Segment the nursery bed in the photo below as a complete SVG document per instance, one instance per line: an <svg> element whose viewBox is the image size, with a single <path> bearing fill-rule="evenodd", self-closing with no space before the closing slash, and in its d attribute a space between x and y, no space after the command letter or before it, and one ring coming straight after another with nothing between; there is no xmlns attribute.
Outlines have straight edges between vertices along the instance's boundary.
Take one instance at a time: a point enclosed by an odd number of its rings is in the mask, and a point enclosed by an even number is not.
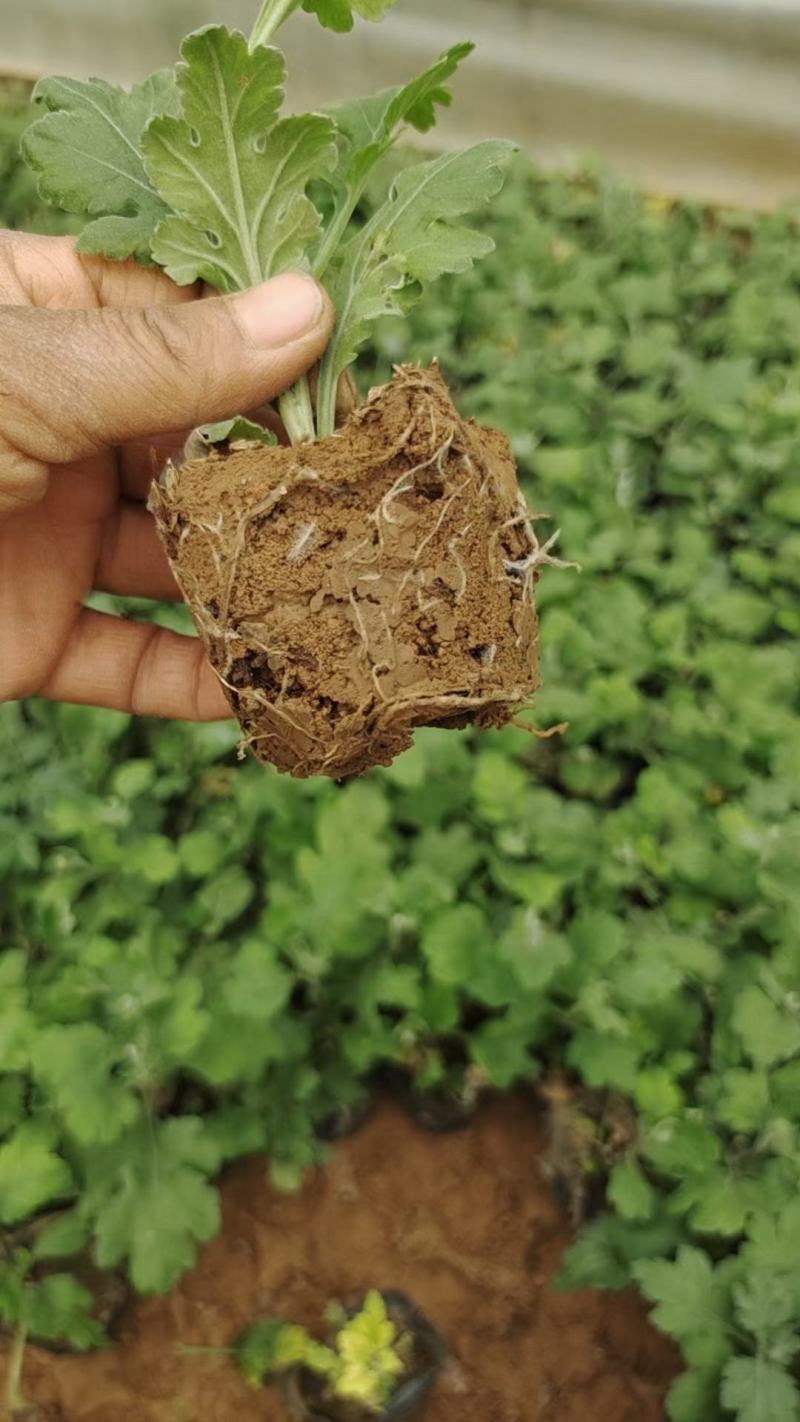
<svg viewBox="0 0 800 1422"><path fill-rule="evenodd" d="M555 1293L549 1288L571 1235L538 1165L547 1146L543 1126L524 1098L509 1095L485 1106L470 1129L446 1136L421 1132L395 1105L386 1103L360 1132L339 1144L327 1169L315 1173L297 1196L278 1195L266 1185L263 1162L252 1159L230 1170L222 1187L224 1230L201 1254L199 1263L169 1298L139 1300L114 1350L88 1357L53 1356L31 1348L25 1371L26 1394L42 1408L35 1422L259 1422L283 1418L276 1394L249 1389L226 1357L181 1356L180 1347L225 1344L259 1312L280 1312L314 1327L327 1296L346 1299L373 1284L408 1289L442 1332L451 1354L425 1416L426 1422L580 1422L593 1414L608 1422L655 1422L663 1416L663 1395L679 1364L671 1346L649 1326L643 1304L633 1294Z"/></svg>

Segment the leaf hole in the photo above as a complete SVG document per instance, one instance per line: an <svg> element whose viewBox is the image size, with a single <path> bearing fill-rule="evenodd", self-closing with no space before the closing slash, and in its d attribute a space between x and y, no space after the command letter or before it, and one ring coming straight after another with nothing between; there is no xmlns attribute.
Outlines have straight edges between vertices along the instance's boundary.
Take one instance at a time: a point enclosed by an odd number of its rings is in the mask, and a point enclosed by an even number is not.
<svg viewBox="0 0 800 1422"><path fill-rule="evenodd" d="M205 235L208 242L211 247L216 250L222 246L222 240L219 234L212 229L207 229Z"/></svg>
<svg viewBox="0 0 800 1422"><path fill-rule="evenodd" d="M189 136L191 145L195 148L199 148L201 145L201 137L199 131L195 128L191 126Z"/></svg>
<svg viewBox="0 0 800 1422"><path fill-rule="evenodd" d="M254 137L252 141L252 149L258 154L262 154L266 151L267 139L266 133L262 133Z"/></svg>

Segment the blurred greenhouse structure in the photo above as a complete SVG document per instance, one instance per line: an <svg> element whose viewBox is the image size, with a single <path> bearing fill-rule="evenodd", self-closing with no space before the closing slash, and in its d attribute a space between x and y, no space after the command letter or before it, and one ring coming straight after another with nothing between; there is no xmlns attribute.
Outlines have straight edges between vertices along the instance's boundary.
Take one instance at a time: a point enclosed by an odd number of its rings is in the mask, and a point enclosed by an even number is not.
<svg viewBox="0 0 800 1422"><path fill-rule="evenodd" d="M653 190L765 207L797 193L800 183L800 4L797 0L432 0L403 0L380 27L362 24L356 41L347 44L347 62L337 63L337 40L297 17L286 40L294 80L290 98L297 106L322 105L361 87L367 91L407 76L461 32L479 45L465 76L450 124L437 131L438 141L459 142L505 132L544 162L556 166L591 153ZM256 11L256 0L142 0L134 7L107 0L0 0L4 48L0 70L34 76L43 72L92 73L127 83L173 60L181 35L200 24L214 19L247 27Z"/></svg>

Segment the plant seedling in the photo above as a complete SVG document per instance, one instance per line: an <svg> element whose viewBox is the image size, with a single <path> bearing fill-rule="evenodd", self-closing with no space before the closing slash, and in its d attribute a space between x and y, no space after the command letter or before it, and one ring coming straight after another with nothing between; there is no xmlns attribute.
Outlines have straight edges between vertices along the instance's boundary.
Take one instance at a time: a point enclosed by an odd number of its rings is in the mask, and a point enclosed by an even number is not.
<svg viewBox="0 0 800 1422"><path fill-rule="evenodd" d="M334 1329L331 1346L319 1342L299 1326L279 1320L259 1320L240 1335L234 1347L235 1357L247 1380L256 1386L271 1378L295 1369L304 1369L321 1379L326 1393L343 1403L353 1403L369 1412L379 1414L384 1410L412 1365L413 1339L400 1331L390 1316L383 1295L374 1289L367 1294L361 1309L349 1317L335 1305L329 1309L329 1320Z"/></svg>
<svg viewBox="0 0 800 1422"><path fill-rule="evenodd" d="M473 46L458 43L408 84L319 113L281 116L286 62L272 39L301 0L265 0L249 37L215 24L187 36L176 70L159 73L127 92L98 80L47 79L36 95L49 112L29 129L23 149L45 196L88 219L77 243L81 251L159 264L180 285L203 281L228 294L290 269L305 269L327 285L337 311L335 326L313 390L305 377L281 398L280 412L290 445L279 449L272 434L241 415L201 431L181 462L169 465L153 489L151 504L172 568L250 747L256 756L298 776L357 774L407 749L417 725L504 726L529 699L537 685L535 583L553 542L540 547L505 438L461 420L438 373L405 366L337 428L337 394L377 318L402 314L442 274L465 272L494 245L463 220L497 195L514 145L498 140L403 167L371 215L360 210L367 186L402 132L428 132L451 97L449 82ZM303 7L332 29L348 30L355 14L377 20L392 0L304 0Z"/></svg>

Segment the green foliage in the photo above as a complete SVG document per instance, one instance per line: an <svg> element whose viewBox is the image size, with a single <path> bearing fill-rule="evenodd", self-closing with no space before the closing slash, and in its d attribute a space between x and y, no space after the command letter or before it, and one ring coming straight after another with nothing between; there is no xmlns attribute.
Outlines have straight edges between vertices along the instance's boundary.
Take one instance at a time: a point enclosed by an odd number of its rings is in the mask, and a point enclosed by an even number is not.
<svg viewBox="0 0 800 1422"><path fill-rule="evenodd" d="M37 1280L33 1274L34 1257L25 1249L17 1249L13 1253L0 1256L0 1316L4 1323L44 1341L67 1342L74 1350L85 1351L99 1347L106 1341L103 1329L91 1316L93 1301L91 1294L76 1278L67 1272L49 1273Z"/></svg>
<svg viewBox="0 0 800 1422"><path fill-rule="evenodd" d="M398 176L386 201L360 231L356 232L341 248L330 290L337 313L336 328L321 363L318 423L319 435L332 434L335 424L335 396L341 374L352 364L376 321L383 316L403 313L421 294L423 287L447 273L462 273L494 249L493 239L464 226L458 219L487 203L502 187L504 166L513 152L513 144L489 140L461 154L449 154L407 169Z"/></svg>
<svg viewBox="0 0 800 1422"><path fill-rule="evenodd" d="M20 161L20 146L22 138L36 111L31 99L31 86L24 81L7 80L0 82L0 206L3 226L50 235L72 231L75 226L75 219L45 203L39 195L35 175Z"/></svg>
<svg viewBox="0 0 800 1422"><path fill-rule="evenodd" d="M208 25L185 38L177 67L127 91L98 80L44 79L35 95L50 112L27 130L22 148L44 198L89 219L79 239L79 250L158 264L181 286L203 281L227 293L249 288L283 271L312 268L329 282L337 315L331 347L320 369L315 410L305 378L282 399L283 420L291 440L333 434L339 377L354 360L379 316L406 311L425 286L447 272L463 272L493 248L492 240L457 221L498 193L513 144L485 142L466 154L445 156L401 173L361 234L348 236L350 222L374 170L406 124L424 133L435 125L438 107L452 102L447 83L473 46L458 44L406 86L343 105L331 115L309 114L278 118L284 96L285 61L269 42L300 0L265 0L250 37L220 25ZM349 30L354 11L378 20L391 0L303 0L328 28Z"/></svg>
<svg viewBox="0 0 800 1422"><path fill-rule="evenodd" d="M132 255L146 260L154 230L169 210L148 181L141 155L141 134L154 115L173 111L176 102L173 75L164 71L127 91L98 79L79 81L57 78L43 79L37 86L34 96L50 112L26 131L23 146L24 158L38 178L42 197L71 213L92 219L84 227L78 243L80 250L122 259Z"/></svg>
<svg viewBox="0 0 800 1422"><path fill-rule="evenodd" d="M320 217L305 192L309 182L333 170L336 160L334 123L320 115L276 119L283 99L285 64L279 50L260 47L251 52L244 36L215 25L186 38L176 76L181 99L181 117L157 117L142 137L145 166L153 184L171 212L158 226L152 239L152 256L181 285L204 279L223 291L239 290L298 265L320 234Z"/></svg>
<svg viewBox="0 0 800 1422"><path fill-rule="evenodd" d="M166 1288L214 1226L211 1181L219 1161L265 1149L276 1180L291 1185L321 1153L314 1127L336 1105L357 1100L364 1074L388 1061L435 1082L452 1070L503 1086L552 1064L573 1069L594 1090L626 1093L638 1125L609 1175L610 1214L589 1224L567 1257L565 1282L619 1288L637 1278L690 1364L668 1400L673 1422L794 1415L800 1305L800 1013L800 773L796 457L800 396L800 253L793 215L712 214L690 203L664 207L600 175L545 178L523 163L481 220L499 250L399 321L380 322L366 367L375 381L399 358L440 356L464 411L508 431L536 508L558 515L563 552L585 570L546 575L539 588L544 682L536 724L571 723L563 736L536 743L515 730L476 737L428 730L396 765L355 784L295 783L234 760L235 730L147 723L66 706L4 707L0 719L0 1211L9 1228L32 1211L69 1202L101 1257L132 1260L143 1287ZM55 1064L81 1060L91 1045L92 1088L109 1109L81 1113L81 1090ZM165 1240L148 1243L147 1219L157 1219Z"/></svg>
<svg viewBox="0 0 800 1422"><path fill-rule="evenodd" d="M371 21L379 20L395 0L303 0L303 7L308 13L315 14L322 24L326 27L339 32L347 32L352 29L354 14Z"/></svg>

